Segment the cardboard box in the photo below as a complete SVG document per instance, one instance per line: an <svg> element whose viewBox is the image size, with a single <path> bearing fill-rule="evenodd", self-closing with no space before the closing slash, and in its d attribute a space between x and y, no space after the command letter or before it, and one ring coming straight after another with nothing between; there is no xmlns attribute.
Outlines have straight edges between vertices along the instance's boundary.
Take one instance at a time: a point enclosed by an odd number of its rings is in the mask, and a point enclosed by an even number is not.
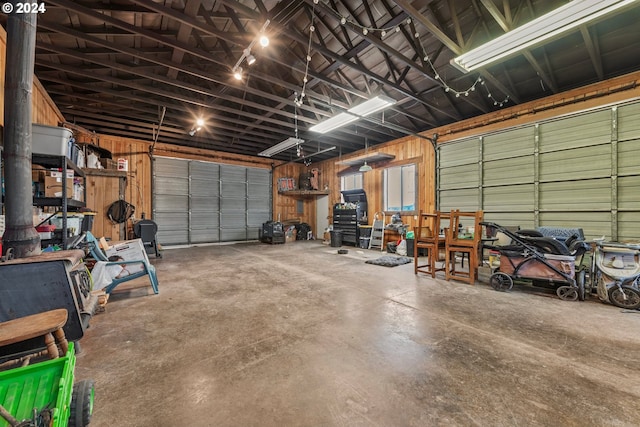
<svg viewBox="0 0 640 427"><path fill-rule="evenodd" d="M72 137L72 131L66 128L32 124L32 152L38 154L68 156L69 152L70 141Z"/></svg>
<svg viewBox="0 0 640 427"><path fill-rule="evenodd" d="M117 170L117 163L115 160L107 158L100 158L99 161L102 165L104 169L115 170Z"/></svg>
<svg viewBox="0 0 640 427"><path fill-rule="evenodd" d="M120 256L124 261L148 260L144 245L141 239L133 239L135 240L121 241L112 243L105 251L107 257L116 256ZM145 270L141 262L140 264L130 264L125 267L131 274Z"/></svg>
<svg viewBox="0 0 640 427"><path fill-rule="evenodd" d="M44 187L45 197L62 197L63 185L61 177L45 176L44 181ZM66 194L67 198L72 198L74 193L73 190L73 179L66 179Z"/></svg>
<svg viewBox="0 0 640 427"><path fill-rule="evenodd" d="M43 167L38 165L32 165L32 182L44 182L44 178L46 173L46 168Z"/></svg>

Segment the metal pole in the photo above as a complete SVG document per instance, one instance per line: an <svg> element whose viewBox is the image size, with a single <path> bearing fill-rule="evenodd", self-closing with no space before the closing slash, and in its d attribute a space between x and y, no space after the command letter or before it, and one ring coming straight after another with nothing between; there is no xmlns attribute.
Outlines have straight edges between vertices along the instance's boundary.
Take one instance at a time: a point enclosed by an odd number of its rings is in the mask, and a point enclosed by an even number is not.
<svg viewBox="0 0 640 427"><path fill-rule="evenodd" d="M31 164L32 144L32 94L35 50L36 22L37 13L20 14L11 13L8 15L5 81L4 142L5 184L5 195L6 227L3 237L3 248L12 248L16 259L41 254L40 238L33 225Z"/></svg>

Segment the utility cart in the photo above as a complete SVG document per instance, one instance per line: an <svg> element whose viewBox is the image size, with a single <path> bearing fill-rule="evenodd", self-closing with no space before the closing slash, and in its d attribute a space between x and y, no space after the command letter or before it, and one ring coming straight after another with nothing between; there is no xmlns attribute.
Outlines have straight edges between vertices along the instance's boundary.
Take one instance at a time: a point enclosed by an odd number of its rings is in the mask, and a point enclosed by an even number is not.
<svg viewBox="0 0 640 427"><path fill-rule="evenodd" d="M7 346L40 337L44 339L46 348L3 358L0 368L0 427L46 427L87 426L90 422L93 410L94 392L93 380L84 380L74 384L74 373L76 361L74 343L68 343L62 328L68 319L66 309L57 309L0 323L0 346Z"/></svg>

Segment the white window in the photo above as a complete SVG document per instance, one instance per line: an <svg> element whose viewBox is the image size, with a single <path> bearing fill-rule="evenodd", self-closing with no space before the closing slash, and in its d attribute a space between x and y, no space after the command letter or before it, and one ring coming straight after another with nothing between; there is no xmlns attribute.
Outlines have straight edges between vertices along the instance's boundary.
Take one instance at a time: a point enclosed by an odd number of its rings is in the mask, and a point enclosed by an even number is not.
<svg viewBox="0 0 640 427"><path fill-rule="evenodd" d="M388 168L384 170L384 210L394 212L415 211L417 202L416 183L416 164L406 165Z"/></svg>
<svg viewBox="0 0 640 427"><path fill-rule="evenodd" d="M363 173L355 173L353 174L343 175L341 178L341 191L346 190L360 189L363 188Z"/></svg>

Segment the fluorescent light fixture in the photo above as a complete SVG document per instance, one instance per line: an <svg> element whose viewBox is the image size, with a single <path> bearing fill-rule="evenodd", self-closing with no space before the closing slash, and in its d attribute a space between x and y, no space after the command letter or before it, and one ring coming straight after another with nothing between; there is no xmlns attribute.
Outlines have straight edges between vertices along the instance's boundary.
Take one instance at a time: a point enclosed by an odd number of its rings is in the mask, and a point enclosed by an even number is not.
<svg viewBox="0 0 640 427"><path fill-rule="evenodd" d="M303 144L305 140L291 137L257 154L260 156L267 157L271 157L276 154L280 153L292 147Z"/></svg>
<svg viewBox="0 0 640 427"><path fill-rule="evenodd" d="M373 98L363 103L349 109L348 112L353 114L357 116L364 117L384 109L396 103L394 99L384 96L380 95Z"/></svg>
<svg viewBox="0 0 640 427"><path fill-rule="evenodd" d="M372 167L369 165L368 165L366 161L365 161L363 165L359 168L359 172L367 172L372 170Z"/></svg>
<svg viewBox="0 0 640 427"><path fill-rule="evenodd" d="M321 133L326 133L330 131L369 115L384 109L396 103L396 101L389 97L380 95L382 96L377 96L356 106L351 108L345 112L340 113L309 128L310 131Z"/></svg>
<svg viewBox="0 0 640 427"><path fill-rule="evenodd" d="M326 133L330 131L343 126L354 121L358 120L358 117L353 115L346 112L344 112L336 115L313 126L308 129L311 131L321 133Z"/></svg>
<svg viewBox="0 0 640 427"><path fill-rule="evenodd" d="M637 2L637 0L574 0L546 14L510 31L503 35L453 59L451 63L465 72L471 71L508 57L520 51L531 48L588 22L593 21L626 6Z"/></svg>

